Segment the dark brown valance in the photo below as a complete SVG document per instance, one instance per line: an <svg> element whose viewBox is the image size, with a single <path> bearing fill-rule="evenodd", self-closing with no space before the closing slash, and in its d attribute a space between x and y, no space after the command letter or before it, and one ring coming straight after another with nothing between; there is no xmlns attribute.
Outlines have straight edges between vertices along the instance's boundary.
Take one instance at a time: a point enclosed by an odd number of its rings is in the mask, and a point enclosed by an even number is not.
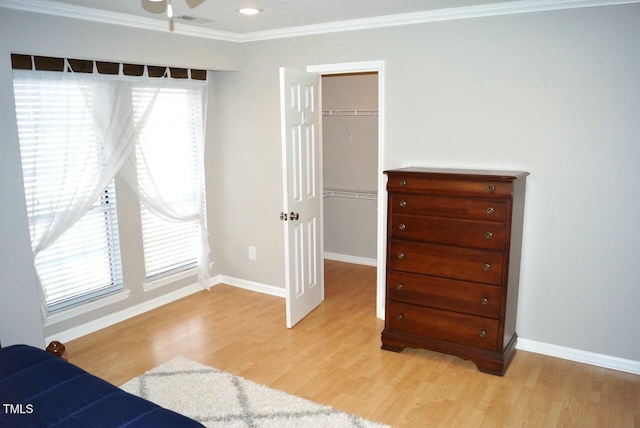
<svg viewBox="0 0 640 428"><path fill-rule="evenodd" d="M142 76L146 67L149 77L162 77L167 76L178 79L187 79L191 74L191 79L198 80L207 80L207 75L206 70L192 69L132 64L123 64L111 62L98 61L74 59L66 59L67 68L65 70L65 59L61 58L40 56L36 56L17 54L11 54L12 68L22 70L30 70L57 71L59 72L70 71L77 73L93 73L95 68L99 74L118 75L120 71L120 67L122 64L122 74L129 76Z"/></svg>

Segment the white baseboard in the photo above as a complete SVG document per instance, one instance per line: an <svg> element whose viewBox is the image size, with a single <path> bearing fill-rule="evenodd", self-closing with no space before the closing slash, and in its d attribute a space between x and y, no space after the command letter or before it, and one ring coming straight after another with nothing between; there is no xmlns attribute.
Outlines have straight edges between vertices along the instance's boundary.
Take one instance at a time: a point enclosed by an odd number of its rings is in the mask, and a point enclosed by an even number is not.
<svg viewBox="0 0 640 428"><path fill-rule="evenodd" d="M640 361L637 361L590 352L526 339L518 337L516 348L522 350L559 358L609 369L640 375Z"/></svg>
<svg viewBox="0 0 640 428"><path fill-rule="evenodd" d="M284 298L286 297L286 289L283 288L242 279L223 275L219 275L215 278L216 284L221 283L244 289Z"/></svg>
<svg viewBox="0 0 640 428"><path fill-rule="evenodd" d="M368 258L337 253L328 252L324 252L324 258L326 259L343 262L363 265L372 266L377 266L377 259L373 258Z"/></svg>

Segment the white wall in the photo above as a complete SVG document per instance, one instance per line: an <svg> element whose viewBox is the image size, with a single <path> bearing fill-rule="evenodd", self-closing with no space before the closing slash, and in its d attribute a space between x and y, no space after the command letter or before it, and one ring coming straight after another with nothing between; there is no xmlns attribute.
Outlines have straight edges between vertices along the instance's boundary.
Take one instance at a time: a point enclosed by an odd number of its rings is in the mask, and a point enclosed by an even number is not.
<svg viewBox="0 0 640 428"><path fill-rule="evenodd" d="M640 209L640 146L637 141L640 130L640 4L463 20L249 43L244 45L244 63L241 73L221 73L216 81L220 114L217 132L218 179L225 208L219 222L222 269L227 274L282 287L284 283L282 223L277 219L282 205L278 83L278 66L304 69L307 65L376 60L385 60L386 122L385 168L394 168L403 164L528 170L531 174L528 181L518 323L518 336L531 340L640 361L640 343L638 339L640 288L640 264L635 260L640 252L640 227L637 220ZM246 246L258 246L258 262L247 261Z"/></svg>
<svg viewBox="0 0 640 428"><path fill-rule="evenodd" d="M140 240L138 201L118 188L119 223L121 230L122 257L128 259L123 269L125 287L132 290L128 299L90 313L43 328L31 251L24 195L19 147L16 127L10 54L17 53L145 64L166 65L191 68L232 70L240 67L241 49L237 44L179 36L168 33L137 30L123 27L0 9L0 197L2 202L0 211L0 339L5 346L15 343L27 343L42 347L46 338L71 328L81 328L86 324L119 311L123 311L178 291L195 282L195 276L178 281L161 288L147 292L143 292L144 270ZM212 164L212 149L207 141L206 164ZM217 249L212 235L211 248L214 261ZM209 197L213 197L213 189L207 189ZM212 273L220 273L216 264ZM209 220L215 220L215 214L211 213Z"/></svg>
<svg viewBox="0 0 640 428"><path fill-rule="evenodd" d="M17 131L16 124L3 119L12 117L15 123L15 106L12 92L0 95L0 172L0 337L3 346L15 343L25 343L40 347L44 346L44 330L40 312L38 291L36 287L29 233L22 175L19 145L10 143L17 140ZM3 50L0 54L0 82L12 82L10 56Z"/></svg>

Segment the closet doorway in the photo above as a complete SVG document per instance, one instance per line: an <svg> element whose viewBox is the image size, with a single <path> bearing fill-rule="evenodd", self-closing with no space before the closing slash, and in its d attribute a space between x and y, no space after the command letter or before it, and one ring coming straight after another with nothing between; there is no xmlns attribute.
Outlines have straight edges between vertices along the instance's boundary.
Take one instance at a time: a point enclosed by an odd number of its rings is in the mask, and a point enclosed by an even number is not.
<svg viewBox="0 0 640 428"><path fill-rule="evenodd" d="M378 171L379 121L378 72L358 72L325 75L321 76L323 193L324 259L377 267L378 251Z"/></svg>
<svg viewBox="0 0 640 428"><path fill-rule="evenodd" d="M322 134L324 230L324 244L325 258L352 263L377 266L377 202L378 140L378 74L373 72L360 73L322 75Z"/></svg>
<svg viewBox="0 0 640 428"><path fill-rule="evenodd" d="M377 219L377 227L369 232L377 237L376 254L375 258L369 258L367 252L360 262L367 262L376 263L376 317L384 319L385 300L386 268L386 216L387 202L385 194L386 186L386 178L383 173L385 166L384 151L385 143L385 85L385 61L365 61L363 62L339 63L307 66L306 71L317 75L320 82L319 109L323 111L331 110L331 105L325 103L322 98L322 87L323 79L336 75L371 75L372 80L374 75L378 87L370 89L377 94L377 105L365 110L377 110L377 115L373 117L354 117L354 119L367 119L373 123L377 123L377 141L372 141L374 148L370 150L377 158L375 191L377 195L377 202L362 200L353 202L371 203ZM324 164L331 161L323 158L323 186L330 190L332 183L330 174L324 175ZM326 242L323 243L324 252L339 254L330 246L326 248ZM325 137L321 134L321 148L324 153ZM323 217L323 229L329 226L327 219ZM338 119L336 118L322 116L322 123L329 119ZM346 110L356 110L351 104ZM355 217L350 212L344 215ZM334 168L329 163L326 168Z"/></svg>

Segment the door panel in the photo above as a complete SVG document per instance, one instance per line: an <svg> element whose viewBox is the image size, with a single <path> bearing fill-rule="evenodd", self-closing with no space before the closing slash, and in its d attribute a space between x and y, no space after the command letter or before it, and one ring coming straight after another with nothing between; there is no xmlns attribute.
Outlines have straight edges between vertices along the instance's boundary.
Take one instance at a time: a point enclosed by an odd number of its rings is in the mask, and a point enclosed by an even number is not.
<svg viewBox="0 0 640 428"><path fill-rule="evenodd" d="M291 328L322 302L324 298L322 254L322 204L320 156L318 142L317 75L295 70L280 68L281 101L281 124L282 128L284 205L287 219L284 223L285 245L286 311L287 327Z"/></svg>

